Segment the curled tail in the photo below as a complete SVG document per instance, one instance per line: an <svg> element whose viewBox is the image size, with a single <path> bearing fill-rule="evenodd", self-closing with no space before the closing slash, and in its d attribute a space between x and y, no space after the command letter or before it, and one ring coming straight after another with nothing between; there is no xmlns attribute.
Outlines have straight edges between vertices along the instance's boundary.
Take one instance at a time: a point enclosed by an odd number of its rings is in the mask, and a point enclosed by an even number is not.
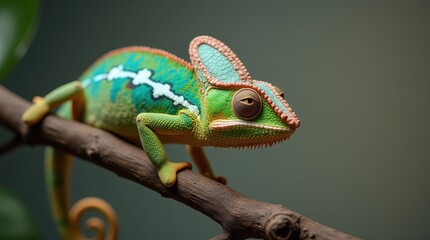
<svg viewBox="0 0 430 240"><path fill-rule="evenodd" d="M106 239L113 240L117 238L118 227L116 214L110 205L103 200L93 197L84 198L79 201L70 208L70 170L72 159L70 155L58 150L48 147L46 153L45 160L46 168L46 182L50 200L57 226L59 227L60 233L63 239L78 240L86 238L81 233L79 226L80 220L83 214L89 210L95 210L101 212L106 219L109 225L108 234L104 226L103 221L97 218L91 218L86 221L86 226L96 232L94 239L99 240Z"/></svg>
<svg viewBox="0 0 430 240"><path fill-rule="evenodd" d="M118 227L117 224L117 219L114 211L110 205L105 201L101 199L93 197L88 197L80 200L72 207L69 213L69 218L71 225L72 236L75 236L75 239L86 239L81 233L79 227L79 223L82 216L86 211L91 210L96 210L101 212L105 215L110 227L106 237L106 230L103 222L98 218L93 217L87 220L86 224L87 228L94 230L96 232L95 239L100 240L107 239L112 240L117 238Z"/></svg>

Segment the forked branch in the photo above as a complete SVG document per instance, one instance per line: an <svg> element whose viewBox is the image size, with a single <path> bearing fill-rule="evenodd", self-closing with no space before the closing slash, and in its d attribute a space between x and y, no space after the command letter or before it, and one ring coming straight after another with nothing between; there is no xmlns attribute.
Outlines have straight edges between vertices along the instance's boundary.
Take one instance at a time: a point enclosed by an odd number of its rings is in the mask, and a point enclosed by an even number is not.
<svg viewBox="0 0 430 240"><path fill-rule="evenodd" d="M159 180L155 169L142 149L128 143L107 132L79 123L60 119L54 116L48 116L37 126L29 128L20 121L20 117L30 103L17 96L0 85L0 124L15 132L21 141L31 145L36 144L51 145L110 170L122 177L129 179L156 191L165 197L172 198L189 206L207 215L222 226L224 233L212 239L241 239L252 238L275 239L357 239L357 238L320 224L290 210L283 206L262 202L247 198L236 191L214 181L188 170L183 171L178 174L177 184L171 188L164 187Z"/></svg>

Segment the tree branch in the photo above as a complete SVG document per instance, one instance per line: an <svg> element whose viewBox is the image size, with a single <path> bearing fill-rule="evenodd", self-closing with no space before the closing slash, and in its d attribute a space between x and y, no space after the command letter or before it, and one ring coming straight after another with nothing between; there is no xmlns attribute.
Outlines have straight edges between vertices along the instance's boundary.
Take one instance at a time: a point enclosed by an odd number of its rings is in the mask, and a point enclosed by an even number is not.
<svg viewBox="0 0 430 240"><path fill-rule="evenodd" d="M30 145L37 144L51 145L110 170L120 176L138 183L158 192L165 197L172 198L189 206L207 215L222 226L224 233L211 239L240 239L253 238L276 239L357 239L357 238L325 226L311 220L280 205L276 205L247 198L236 191L214 181L189 170L182 171L178 175L177 184L171 188L167 188L162 185L153 166L142 149L130 144L107 132L76 122L64 120L51 115L46 117L39 125L30 128L21 122L20 118L23 112L31 104L0 86L0 123L16 133L20 140Z"/></svg>

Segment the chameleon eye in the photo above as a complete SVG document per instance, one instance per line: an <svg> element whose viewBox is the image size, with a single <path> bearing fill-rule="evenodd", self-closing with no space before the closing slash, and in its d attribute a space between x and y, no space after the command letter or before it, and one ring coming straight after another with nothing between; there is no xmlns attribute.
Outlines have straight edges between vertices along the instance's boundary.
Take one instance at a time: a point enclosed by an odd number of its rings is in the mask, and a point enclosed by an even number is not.
<svg viewBox="0 0 430 240"><path fill-rule="evenodd" d="M232 101L232 107L234 112L237 117L243 120L250 120L254 119L258 116L262 109L262 101L260 96L255 90L248 88L244 88L238 90L234 95Z"/></svg>

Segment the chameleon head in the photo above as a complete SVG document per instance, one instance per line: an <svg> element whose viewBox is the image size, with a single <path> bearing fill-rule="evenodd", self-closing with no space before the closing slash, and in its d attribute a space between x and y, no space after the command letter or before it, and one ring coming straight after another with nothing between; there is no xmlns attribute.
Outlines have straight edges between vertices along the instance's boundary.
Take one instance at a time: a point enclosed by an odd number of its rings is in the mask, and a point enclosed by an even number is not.
<svg viewBox="0 0 430 240"><path fill-rule="evenodd" d="M288 139L300 125L300 121L285 99L281 90L267 82L256 80L252 80L246 68L235 54L224 44L218 40L208 36L201 36L194 39L190 45L190 55L200 84L200 88L205 100L204 122L207 126L208 131L207 135L214 146L255 147L269 145Z"/></svg>

